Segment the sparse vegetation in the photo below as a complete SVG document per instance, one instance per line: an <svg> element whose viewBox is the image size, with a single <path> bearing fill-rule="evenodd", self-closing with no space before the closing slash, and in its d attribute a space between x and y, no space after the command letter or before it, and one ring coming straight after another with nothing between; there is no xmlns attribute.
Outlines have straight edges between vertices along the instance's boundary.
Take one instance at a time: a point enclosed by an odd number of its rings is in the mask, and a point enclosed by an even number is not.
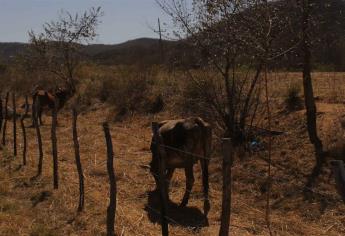
<svg viewBox="0 0 345 236"><path fill-rule="evenodd" d="M47 226L43 224L35 224L34 226L33 224L32 230L30 234L30 236L57 236L59 235L55 233L55 230L47 228Z"/></svg>
<svg viewBox="0 0 345 236"><path fill-rule="evenodd" d="M292 111L300 109L303 107L303 101L301 97L301 87L299 84L295 83L291 84L290 84L288 88L287 88L285 101L286 107L289 111Z"/></svg>
<svg viewBox="0 0 345 236"><path fill-rule="evenodd" d="M18 232L19 228L12 225L17 221L23 234L37 233L57 235L67 234L88 235L101 235L105 233L106 202L104 197L108 192L107 178L105 162L106 154L100 122L107 117L114 117L110 104L98 105L80 115L78 125L80 148L80 154L85 176L85 211L74 220L78 203L78 177L73 156L70 112L67 108L61 113L57 130L57 136L59 145L61 176L60 190L51 193L52 161L44 161L42 177L34 181L29 179L36 174L38 158L35 133L35 129L28 129L28 156L27 167L15 171L21 163L21 158L12 160L12 176L8 175L8 163L2 159L0 171L0 196L18 206L7 212L0 212L0 234L9 235ZM331 221L339 223L328 230L328 235L337 235L345 233L342 223L344 206L337 194L332 182L328 182L329 169L325 167L326 174L322 175L315 190L325 195L315 194L312 203L305 202L301 193L304 184L302 175L311 171L313 161L312 148L309 144L304 122L304 112L280 113L286 95L282 92L273 97L273 113L275 117L274 130L288 131L285 135L274 138L272 153L274 174L273 191L272 226L278 235L307 235L312 232L316 235L322 234ZM156 184L149 172L141 167L147 165L150 161L149 145L151 137L150 123L153 117L137 112L130 119L126 118L111 124L111 129L116 158L115 167L118 190L118 200L117 221L115 231L119 233L123 231L129 235L157 235L160 230L159 224L153 224L153 212L143 210L148 203L155 200L150 193ZM268 234L262 218L262 213L265 208L263 193L266 177L257 173L265 173L264 150L252 154L251 158L235 162L236 167L233 174L234 186L232 223L241 227L232 229L232 233L240 235ZM218 233L221 190L221 174L218 160L219 156L216 148L210 166L211 210L209 214L210 227L201 227L194 233L190 232L188 227L171 225L169 229L172 235L212 235ZM336 145L332 140L341 128L341 124L330 131L339 116L345 112L341 104L327 104L330 89L325 79L328 74L314 74L316 95L322 97L319 101L321 133L330 149ZM196 171L195 187L191 196L191 207L184 210L172 208L168 216L181 223L186 222L186 217L194 220L187 221L189 227L198 224L199 214L196 209L202 209L202 190L199 171ZM184 191L184 173L178 171L171 184L171 197L174 202L180 201ZM158 79L154 88L164 92L170 86L183 88L191 86L193 92L193 83L189 84L178 74L165 84ZM184 112L180 110L180 103L169 103L167 109L156 115L155 120L161 120L182 117ZM44 151L47 160L51 156L50 127L50 119L45 118L47 124L41 127ZM295 84L296 74L280 75L271 74L269 78L273 85L285 78L288 84ZM182 94L177 92L163 97L169 101L178 101ZM263 119L259 114L255 123L261 127L265 127ZM7 129L8 146L11 151L11 129ZM326 201L328 210L324 212L320 211L321 207ZM280 91L287 91L287 87L274 87ZM169 77L160 70L159 75L165 78ZM264 148L266 139L261 137L261 142ZM189 114L197 114L190 107ZM300 227L282 227L287 224ZM1 158L7 153L1 150ZM25 125L31 123L27 118ZM31 221L36 221L32 226Z"/></svg>

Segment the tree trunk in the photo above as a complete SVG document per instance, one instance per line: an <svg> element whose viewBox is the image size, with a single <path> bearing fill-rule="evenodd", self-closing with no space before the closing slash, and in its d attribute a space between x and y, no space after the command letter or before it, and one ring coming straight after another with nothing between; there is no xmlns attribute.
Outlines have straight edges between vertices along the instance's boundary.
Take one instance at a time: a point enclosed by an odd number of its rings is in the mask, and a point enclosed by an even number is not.
<svg viewBox="0 0 345 236"><path fill-rule="evenodd" d="M317 132L317 126L316 107L313 90L311 72L311 52L310 47L311 45L309 33L310 13L310 9L309 0L302 0L302 36L303 64L303 79L304 95L306 111L307 119L307 126L309 138L315 149L315 153L316 163L314 168L306 184L306 188L310 188L314 183L317 177L320 175L323 163L324 163L323 154L323 147L322 142L319 138Z"/></svg>

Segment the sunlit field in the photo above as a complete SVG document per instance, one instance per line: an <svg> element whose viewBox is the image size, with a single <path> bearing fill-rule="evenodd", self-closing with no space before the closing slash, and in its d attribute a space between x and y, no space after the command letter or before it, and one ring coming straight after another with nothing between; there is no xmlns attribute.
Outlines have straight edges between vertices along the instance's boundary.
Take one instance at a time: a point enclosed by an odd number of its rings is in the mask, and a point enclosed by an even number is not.
<svg viewBox="0 0 345 236"><path fill-rule="evenodd" d="M79 115L78 126L82 163L85 179L85 210L77 215L78 197L78 179L74 156L71 113L67 106L59 113L57 130L60 185L58 190L53 190L52 169L52 159L50 133L51 116L47 113L43 115L44 124L41 128L44 152L43 175L35 179L37 169L38 151L36 142L35 129L27 128L28 136L28 165L23 167L21 158L22 142L21 130L17 129L18 149L18 157L12 157L12 122L8 121L7 134L7 144L1 150L0 187L0 235L105 235L109 185L106 169L106 147L101 124L105 121L110 122L115 156L115 170L117 185L116 235L161 235L159 197L155 191L155 180L149 172L148 165L151 159L150 145L151 137L151 121L170 119L184 116L176 106L170 104L164 111L153 116L138 112L128 114L119 121L113 121L116 113L112 105L107 103L93 103ZM330 169L327 164L309 201L304 199L303 190L306 179L314 164L313 149L308 139L305 123L305 110L286 111L284 102L288 88L294 83L302 88L301 73L269 73L270 102L272 109L273 130L284 131L284 134L273 138L272 153L272 166L271 215L272 229L275 235L345 235L345 207L336 191L333 177L329 177ZM169 230L171 235L217 235L220 224L221 200L222 191L221 156L219 148L220 138L214 135L214 149L210 166L210 190L211 210L206 221L202 211L203 202L200 167L196 166L195 183L188 206L184 208L178 207L185 188L184 173L180 170L175 173L172 181L170 194L172 201L168 208ZM267 145L263 150L236 158L233 168L233 196L231 222L231 230L233 235L268 235L265 221L267 154ZM313 73L315 94L317 101L320 134L325 143L326 149L339 148L338 142L343 138L340 134L344 129L339 120L344 119L344 73L330 73ZM161 82L160 78L170 78L166 84L159 83L159 89L166 88L174 84L183 87L183 82L172 75L161 72L155 74L155 80ZM265 117L258 117L257 126L266 127L267 123ZM169 101L177 101L180 93L163 99ZM29 117L25 123L28 127L32 122ZM23 101L22 97L16 101L19 105Z"/></svg>

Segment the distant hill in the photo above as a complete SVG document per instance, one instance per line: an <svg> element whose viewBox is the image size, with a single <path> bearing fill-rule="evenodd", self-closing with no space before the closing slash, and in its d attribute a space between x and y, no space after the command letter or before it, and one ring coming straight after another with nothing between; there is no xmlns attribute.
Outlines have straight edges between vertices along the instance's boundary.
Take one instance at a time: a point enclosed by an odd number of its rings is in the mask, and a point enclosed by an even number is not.
<svg viewBox="0 0 345 236"><path fill-rule="evenodd" d="M146 38L138 38L140 39L131 40L120 44L112 45L108 45L98 44L86 46L85 52L90 58L96 62L104 64L134 64L138 63L151 64L158 64L161 62L160 45L158 39ZM163 43L163 49L165 52L170 50L172 46L176 44L176 42L164 40Z"/></svg>
<svg viewBox="0 0 345 236"><path fill-rule="evenodd" d="M84 46L83 52L86 57L91 60L101 64L134 64L139 63L152 64L156 64L161 62L160 51L160 45L158 39L148 38L140 38L138 39L130 40L126 42L118 44L109 45L103 44L93 44ZM19 53L23 52L29 44L23 43L0 43L0 61L5 62L9 62ZM166 51L177 43L172 41L163 40L163 45L164 51Z"/></svg>
<svg viewBox="0 0 345 236"><path fill-rule="evenodd" d="M10 42L6 42L4 43L0 43L0 61L7 62L14 58L17 54L24 51L27 45L28 44L22 43Z"/></svg>
<svg viewBox="0 0 345 236"><path fill-rule="evenodd" d="M180 66L188 66L195 65L195 58L201 58L194 56L190 47L181 41L163 41L164 56L162 60L161 54L159 40L150 38L139 38L122 43L113 45L97 44L88 45L84 47L83 52L88 59L97 63L113 65L122 64L166 64L170 66L174 64L178 61ZM315 6L313 12L314 17L312 31L312 38L316 39L313 44L313 58L314 64L319 68L326 67L345 71L345 0L314 0ZM300 31L300 24L298 16L299 8L295 5L285 6L283 1L275 1L270 4L281 4L280 10L283 17L289 18L291 22L290 31L283 37L276 40L275 47L280 48L287 48L292 42L296 41ZM18 54L24 50L27 45L24 43L0 43L0 62L8 62ZM281 60L276 62L276 66L281 68L294 69L298 68L300 64L300 51L298 48L292 51Z"/></svg>

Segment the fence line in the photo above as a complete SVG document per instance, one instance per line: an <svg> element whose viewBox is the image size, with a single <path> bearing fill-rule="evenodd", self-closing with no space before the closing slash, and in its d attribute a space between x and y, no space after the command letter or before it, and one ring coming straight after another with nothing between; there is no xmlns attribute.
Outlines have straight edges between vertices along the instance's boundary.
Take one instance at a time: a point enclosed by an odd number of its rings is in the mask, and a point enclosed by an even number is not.
<svg viewBox="0 0 345 236"><path fill-rule="evenodd" d="M217 158L211 158L201 155L196 154L191 152L186 151L175 147L163 144L159 144L162 148L163 147L174 151L180 152L182 153L196 158L208 160L215 159L217 159ZM131 134L127 132L123 132L122 134L130 135L130 136L135 138L141 142L150 142L150 141L144 141L139 137L133 134ZM158 143L153 140L152 139L151 142L151 143L156 144L158 144ZM222 159L223 158L219 158L218 159ZM116 126L115 128L117 128Z"/></svg>
<svg viewBox="0 0 345 236"><path fill-rule="evenodd" d="M200 158L203 158L208 160L217 159L222 159L213 157L212 158L208 158L204 156L198 155L194 155L194 153L188 152L171 146L163 145L162 146L169 149L170 148L175 151L179 151L186 154ZM309 190L314 193L327 198L334 198L334 196L329 194L309 188L306 188ZM122 132L122 134L130 135L135 138L139 140L141 140L141 142L146 142L142 140L142 139L135 135L131 134L130 134L127 132ZM266 176L262 175L261 175L255 172L251 172L250 170L246 170L248 171L252 174L258 177L264 178ZM134 164L136 162L120 158L117 158L117 160L128 162L129 162L132 164ZM295 184L291 183L296 187L301 188L305 188ZM296 179L296 177L297 176L289 175L289 177L295 177L294 179ZM272 179L273 181L277 181L276 179ZM103 164L103 162L100 162L100 164ZM144 166L138 166L142 168ZM117 128L119 127L115 127L113 128ZM148 142L150 141L145 141Z"/></svg>
<svg viewBox="0 0 345 236"><path fill-rule="evenodd" d="M210 158L203 156L194 154L194 153L189 152L170 146L162 144L159 144L163 147L176 151L192 156L203 159L211 160L214 159L222 159L221 157L217 158L214 157ZM302 187L296 184L292 184L296 187L300 188L305 189L305 188L314 193L327 198L334 198L334 196L330 195L329 194L314 190L315 189L304 187ZM122 134L130 135L130 136L135 138L141 141L143 141L141 137L140 139L137 135L131 134L127 132L123 132ZM267 176L262 176L255 172L251 172L250 170L246 170L248 171L252 174L258 176L256 177L261 177L263 178ZM296 176L290 175L288 176L290 177L294 177L295 180L296 178ZM124 161L124 159L118 158L118 160L120 160ZM272 181L277 181L276 179L272 179ZM153 140L152 143L157 144ZM339 200L340 202L340 199Z"/></svg>
<svg viewBox="0 0 345 236"><path fill-rule="evenodd" d="M182 153L199 159L204 159L208 160L215 159L219 159L217 158L211 158L186 151L182 149L175 147L167 145L161 144L163 143L158 140L157 142L157 139L153 139L150 143L156 144L164 150L167 149ZM147 204L146 207L152 211L158 214L161 214L162 216L163 235L168 235L168 230L167 226L164 226L164 221L168 221L172 223L177 225L181 225L181 224L164 214L164 207L166 206L166 202L162 207L162 210L160 211L154 208ZM161 180L162 180L160 183L161 189L164 189L165 181L169 182L164 176L163 170L165 170L164 167L164 163L160 169L159 175L156 174L151 172L152 175L157 177ZM315 194L322 196L320 197L331 198L334 200L339 200L340 202L340 199L336 199L333 195L319 191L309 188L307 188L310 191ZM126 163L131 163L131 165L135 165L141 168L143 167L143 165L139 165L135 160L130 160L118 158L118 160L128 162ZM268 177L264 175L260 175L259 173L249 170L246 170L253 175L258 176L261 178L266 178ZM142 139L145 137L141 138L140 139L137 135L127 133L128 136L129 134L132 138L133 137L142 142L146 142ZM36 124L36 129L38 125L37 115L34 115L34 119ZM165 196L164 190L161 194L161 202L164 202L164 194ZM228 183L224 180L225 185L223 186L231 187L231 184ZM225 156L231 152L228 149L224 155L223 159L224 161ZM222 170L225 170L226 174L230 175L230 179L231 177L231 173L226 172L226 170L230 170L226 168ZM298 184L293 183L289 183L299 188L301 188ZM14 124L16 122L15 111L13 115L14 116L13 120ZM229 224L229 225L222 227L224 228L228 230L229 230L230 223ZM109 159L109 154L113 151L108 149L108 157ZM108 147L112 139L108 140L107 141ZM224 202L225 202L229 200L229 196L223 201ZM114 194L111 198L110 196L111 201L113 201L114 199ZM296 180L296 176L292 175L287 176L290 177L294 177ZM13 101L15 102L15 96L13 93ZM279 180L277 179L273 179L273 177L271 182ZM227 235L227 233L220 233L220 235ZM115 215L116 210L112 208ZM306 187L302 187L302 190L306 189ZM232 163L231 162L230 165L230 169L232 165ZM128 147L128 144L123 146ZM109 234L107 235L113 235L113 233ZM124 134L126 132L124 132L120 134ZM115 197L115 201L116 203L116 195ZM230 222L230 218L229 217L229 222ZM189 230L189 227L186 228ZM112 137L110 135L110 134L108 136ZM227 217L223 217L221 218L225 218ZM16 143L15 140L14 143ZM40 160L41 162L41 157ZM221 159L223 158L218 158ZM42 164L41 167L42 169ZM230 195L231 197L231 192Z"/></svg>

